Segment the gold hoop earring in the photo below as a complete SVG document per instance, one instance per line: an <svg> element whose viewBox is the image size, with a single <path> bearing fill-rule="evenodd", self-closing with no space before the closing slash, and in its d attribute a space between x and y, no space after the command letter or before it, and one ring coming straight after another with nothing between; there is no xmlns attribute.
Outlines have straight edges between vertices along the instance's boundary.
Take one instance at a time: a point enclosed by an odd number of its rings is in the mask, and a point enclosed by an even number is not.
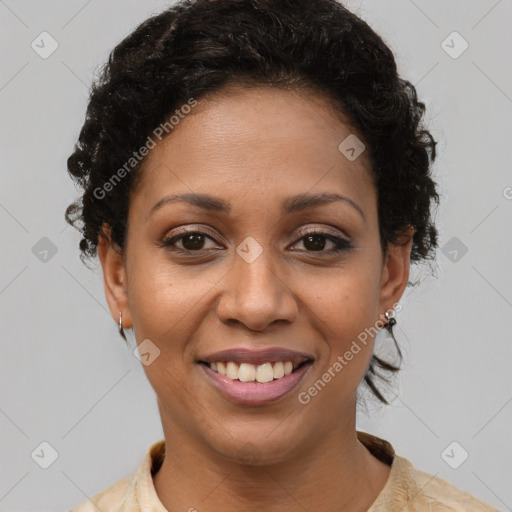
<svg viewBox="0 0 512 512"><path fill-rule="evenodd" d="M119 333L126 341L126 338L122 324L122 313L120 310L119 315Z"/></svg>

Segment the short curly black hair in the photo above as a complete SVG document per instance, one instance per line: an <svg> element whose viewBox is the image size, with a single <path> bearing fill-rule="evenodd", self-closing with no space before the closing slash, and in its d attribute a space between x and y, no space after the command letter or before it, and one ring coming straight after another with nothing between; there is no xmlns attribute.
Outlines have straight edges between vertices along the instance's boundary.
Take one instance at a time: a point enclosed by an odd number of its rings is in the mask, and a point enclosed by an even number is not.
<svg viewBox="0 0 512 512"><path fill-rule="evenodd" d="M334 0L182 0L161 13L146 20L115 47L91 90L85 121L73 153L68 160L68 172L83 189L83 196L66 209L66 220L83 234L80 243L82 261L95 257L104 222L109 226L111 239L120 249L124 249L129 205L143 159L111 186L114 173L124 167L145 144L155 128L167 122L184 105L232 84L318 91L328 98L334 109L348 119L367 148L378 196L378 215L381 244L384 252L388 243L397 243L401 232L411 225L414 229L411 262L432 259L437 247L437 230L432 219L431 207L440 200L431 171L437 142L421 123L426 105L418 101L416 89L410 82L399 77L393 53L368 24ZM399 368L373 355L365 380L381 402L387 402L373 384L371 375L376 375L375 366L392 373Z"/></svg>

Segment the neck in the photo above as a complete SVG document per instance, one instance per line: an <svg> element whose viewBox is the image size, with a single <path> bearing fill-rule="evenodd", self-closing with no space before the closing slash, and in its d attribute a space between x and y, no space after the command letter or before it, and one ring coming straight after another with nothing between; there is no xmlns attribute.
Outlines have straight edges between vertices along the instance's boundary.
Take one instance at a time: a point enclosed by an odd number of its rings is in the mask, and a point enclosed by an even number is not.
<svg viewBox="0 0 512 512"><path fill-rule="evenodd" d="M154 477L154 483L159 499L167 510L196 510L202 512L218 511L231 512L242 510L253 511L284 512L302 510L320 510L324 512L366 512L384 486L389 475L390 467L377 459L357 439L354 414L354 423L336 430L316 440L314 445L303 449L294 456L282 462L264 465L247 465L219 455L190 437L189 433L178 428L164 429L166 444L166 456L159 471Z"/></svg>

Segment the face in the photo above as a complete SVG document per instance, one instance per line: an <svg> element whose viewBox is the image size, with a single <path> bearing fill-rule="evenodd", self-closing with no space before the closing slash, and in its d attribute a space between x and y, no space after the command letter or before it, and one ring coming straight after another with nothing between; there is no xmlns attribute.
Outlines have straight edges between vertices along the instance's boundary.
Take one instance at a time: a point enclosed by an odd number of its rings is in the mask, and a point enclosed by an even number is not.
<svg viewBox="0 0 512 512"><path fill-rule="evenodd" d="M352 162L337 148L354 130L336 117L323 97L263 88L249 90L231 87L226 94L218 93L200 102L146 158L139 183L131 198L124 260L107 240L100 239L99 254L103 266L106 295L115 320L122 310L124 328L133 327L137 343L145 342L148 364L143 367L157 396L165 434L178 436L204 451L239 459L248 440L262 461L278 461L297 456L329 436L354 429L356 390L368 367L374 343L371 335L362 343L361 332L382 325L383 314L399 300L407 283L411 243L390 247L386 256L381 251L378 227L377 194L365 153ZM204 362L226 364L228 376L222 376L223 365L208 365Z"/></svg>

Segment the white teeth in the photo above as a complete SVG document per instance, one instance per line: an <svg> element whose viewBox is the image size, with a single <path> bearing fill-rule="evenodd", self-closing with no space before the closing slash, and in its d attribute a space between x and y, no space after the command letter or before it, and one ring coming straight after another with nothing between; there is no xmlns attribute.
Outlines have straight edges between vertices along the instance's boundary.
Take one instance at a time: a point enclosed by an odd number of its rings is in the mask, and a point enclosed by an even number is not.
<svg viewBox="0 0 512 512"><path fill-rule="evenodd" d="M256 380L261 383L264 383L272 381L274 377L274 374L273 369L271 363L267 363L260 365L257 367L256 374Z"/></svg>
<svg viewBox="0 0 512 512"><path fill-rule="evenodd" d="M239 365L232 361L228 362L215 362L209 363L210 368L214 371L233 380L239 380L242 382L251 382L256 381L260 383L266 383L275 379L279 379L292 373L300 364L289 361L285 362L279 361L273 364L269 362L258 365L257 366L249 363L242 363Z"/></svg>
<svg viewBox="0 0 512 512"><path fill-rule="evenodd" d="M284 366L283 362L279 361L274 364L274 369L273 367L274 374L274 378L280 378L284 376Z"/></svg>
<svg viewBox="0 0 512 512"><path fill-rule="evenodd" d="M218 373L224 376L226 375L226 366L224 362L220 362L216 363L211 363L210 366L214 370L216 369L211 366L215 364L216 364Z"/></svg>
<svg viewBox="0 0 512 512"><path fill-rule="evenodd" d="M238 377L239 368L238 365L234 362L228 362L226 368L226 376L229 378L234 380L239 378Z"/></svg>
<svg viewBox="0 0 512 512"><path fill-rule="evenodd" d="M255 380L256 374L256 369L254 365L250 364L242 363L239 368L237 378L242 382L250 382ZM235 364L234 362L229 364Z"/></svg>

